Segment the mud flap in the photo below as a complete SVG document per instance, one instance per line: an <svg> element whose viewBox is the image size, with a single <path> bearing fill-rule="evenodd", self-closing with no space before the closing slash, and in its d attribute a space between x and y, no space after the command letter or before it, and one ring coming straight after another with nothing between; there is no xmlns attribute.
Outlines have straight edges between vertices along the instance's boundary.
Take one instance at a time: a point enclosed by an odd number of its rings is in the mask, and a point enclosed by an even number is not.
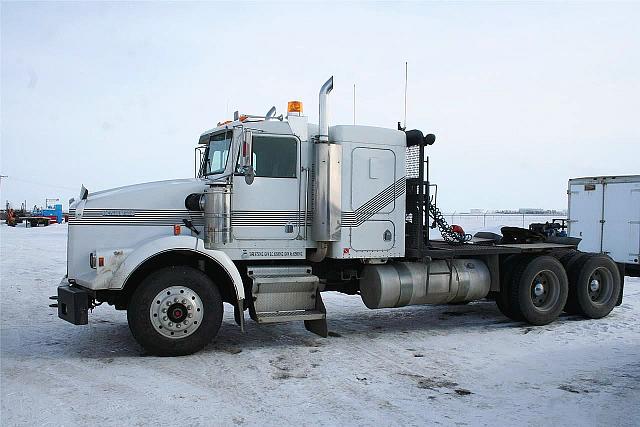
<svg viewBox="0 0 640 427"><path fill-rule="evenodd" d="M240 326L241 332L245 333L244 324L244 312L239 308L243 306L245 300L241 299L237 303L234 307L234 319L236 323Z"/></svg>
<svg viewBox="0 0 640 427"><path fill-rule="evenodd" d="M620 306L622 304L623 300L623 296L625 277L625 264L623 263L617 263L618 268L620 275L620 291L618 299L616 306Z"/></svg>
<svg viewBox="0 0 640 427"><path fill-rule="evenodd" d="M305 320L304 323L306 329L311 332L325 338L328 336L328 328L326 320L326 309L322 300L320 291L317 291L316 296L316 309L325 315L320 319L314 320Z"/></svg>

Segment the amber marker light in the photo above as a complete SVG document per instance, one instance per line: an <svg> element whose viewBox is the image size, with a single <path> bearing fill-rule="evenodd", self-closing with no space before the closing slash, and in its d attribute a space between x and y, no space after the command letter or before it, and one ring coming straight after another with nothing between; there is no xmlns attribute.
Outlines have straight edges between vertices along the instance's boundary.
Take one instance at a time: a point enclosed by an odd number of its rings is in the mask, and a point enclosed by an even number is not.
<svg viewBox="0 0 640 427"><path fill-rule="evenodd" d="M302 114L303 112L303 106L302 102L298 101L289 101L288 103L287 112L290 113L297 113Z"/></svg>

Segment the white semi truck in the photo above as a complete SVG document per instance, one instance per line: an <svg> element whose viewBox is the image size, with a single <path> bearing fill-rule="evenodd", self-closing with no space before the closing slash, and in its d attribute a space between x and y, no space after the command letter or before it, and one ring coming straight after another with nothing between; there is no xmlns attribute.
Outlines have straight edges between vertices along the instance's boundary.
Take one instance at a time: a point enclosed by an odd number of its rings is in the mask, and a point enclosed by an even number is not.
<svg viewBox="0 0 640 427"><path fill-rule="evenodd" d="M298 101L289 102L287 117L276 117L273 107L266 116L235 115L234 119L202 134L197 144L202 154L197 178L146 183L90 193L83 186L79 198L70 204L66 274L55 297L59 317L74 324L87 324L90 309L104 302L126 311L132 335L150 353L160 355L186 355L202 349L217 333L222 322L223 302L233 305L237 324L244 330L245 312L259 324L302 320L309 331L327 337L326 311L320 294L325 290L360 295L367 308L378 309L421 304L463 303L484 298L495 299L501 311L510 318L536 325L551 323L563 310L592 318L605 317L621 300L621 277L616 264L607 255L578 253L574 241L547 241L541 235L522 229L504 229L503 235L472 239L457 226L449 227L437 208L428 178L426 148L436 140L433 135L411 130L344 125L329 126L327 119L327 97L333 88L333 76L319 90L319 124L309 124ZM442 240L429 239L430 220L440 231Z"/></svg>

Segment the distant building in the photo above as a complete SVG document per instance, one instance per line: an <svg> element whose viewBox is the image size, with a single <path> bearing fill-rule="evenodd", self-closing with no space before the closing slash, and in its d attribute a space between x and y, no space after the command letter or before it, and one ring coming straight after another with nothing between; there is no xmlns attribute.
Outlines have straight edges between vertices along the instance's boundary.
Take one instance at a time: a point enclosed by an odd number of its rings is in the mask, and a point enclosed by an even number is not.
<svg viewBox="0 0 640 427"><path fill-rule="evenodd" d="M567 212L566 210L547 209L537 208L520 208L517 210L496 210L495 213L500 214L508 214L531 215L551 215L566 216Z"/></svg>

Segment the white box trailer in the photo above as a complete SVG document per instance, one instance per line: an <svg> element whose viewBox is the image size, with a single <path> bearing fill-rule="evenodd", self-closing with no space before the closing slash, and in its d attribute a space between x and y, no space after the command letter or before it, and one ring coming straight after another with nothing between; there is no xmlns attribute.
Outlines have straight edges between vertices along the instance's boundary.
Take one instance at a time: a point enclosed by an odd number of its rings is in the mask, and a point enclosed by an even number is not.
<svg viewBox="0 0 640 427"><path fill-rule="evenodd" d="M611 176L589 177L570 179L568 185L568 233L570 237L582 238L578 250L589 252L600 252L608 255L616 262L624 265L626 275L640 276L640 174L630 176Z"/></svg>

